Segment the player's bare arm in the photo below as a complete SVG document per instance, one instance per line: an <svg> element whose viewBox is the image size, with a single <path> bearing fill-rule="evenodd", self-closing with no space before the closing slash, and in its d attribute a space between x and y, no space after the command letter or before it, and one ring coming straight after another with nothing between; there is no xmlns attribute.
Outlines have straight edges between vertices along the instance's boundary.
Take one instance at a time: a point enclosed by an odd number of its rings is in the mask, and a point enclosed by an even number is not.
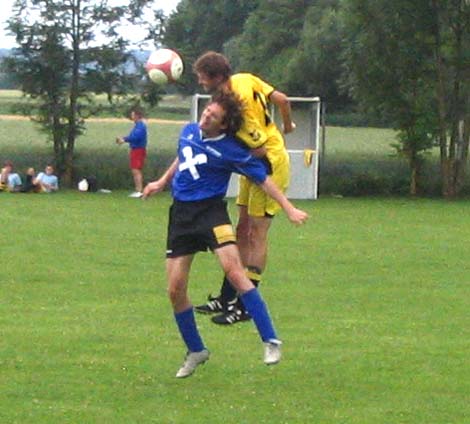
<svg viewBox="0 0 470 424"><path fill-rule="evenodd" d="M279 109L281 115L283 126L283 131L285 135L292 132L295 130L296 126L291 117L291 109L289 100L287 96L283 93L279 91L274 90L269 97L271 102L276 105Z"/></svg>
<svg viewBox="0 0 470 424"><path fill-rule="evenodd" d="M154 194L162 191L169 183L173 177L176 171L179 162L177 157L170 166L165 172L158 180L148 183L144 189L143 194L143 200L150 196Z"/></svg>
<svg viewBox="0 0 470 424"><path fill-rule="evenodd" d="M309 217L305 211L298 209L292 204L277 186L269 176L268 176L264 182L260 186L266 193L279 203L291 222L296 225L300 225L305 223Z"/></svg>

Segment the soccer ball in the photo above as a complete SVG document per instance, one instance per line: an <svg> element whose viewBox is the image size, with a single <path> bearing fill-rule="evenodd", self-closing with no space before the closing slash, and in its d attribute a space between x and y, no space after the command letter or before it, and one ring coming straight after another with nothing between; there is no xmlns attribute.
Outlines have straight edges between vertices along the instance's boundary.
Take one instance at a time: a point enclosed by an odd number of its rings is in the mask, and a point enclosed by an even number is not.
<svg viewBox="0 0 470 424"><path fill-rule="evenodd" d="M152 52L149 57L145 66L147 72L149 77L154 83L161 84L165 84L169 82L174 82L179 79L183 71L183 63L181 58L174 50L162 48Z"/></svg>

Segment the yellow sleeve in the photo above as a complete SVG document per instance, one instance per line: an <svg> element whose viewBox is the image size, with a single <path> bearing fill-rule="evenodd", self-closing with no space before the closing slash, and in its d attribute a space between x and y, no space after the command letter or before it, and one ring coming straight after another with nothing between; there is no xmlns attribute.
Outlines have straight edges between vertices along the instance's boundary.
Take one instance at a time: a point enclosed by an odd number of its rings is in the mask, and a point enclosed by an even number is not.
<svg viewBox="0 0 470 424"><path fill-rule="evenodd" d="M266 141L268 137L266 129L271 120L269 108L269 95L275 90L271 86L252 74L235 74L231 79L232 90L239 96L243 104L243 124L237 135L249 148L257 148L262 146Z"/></svg>

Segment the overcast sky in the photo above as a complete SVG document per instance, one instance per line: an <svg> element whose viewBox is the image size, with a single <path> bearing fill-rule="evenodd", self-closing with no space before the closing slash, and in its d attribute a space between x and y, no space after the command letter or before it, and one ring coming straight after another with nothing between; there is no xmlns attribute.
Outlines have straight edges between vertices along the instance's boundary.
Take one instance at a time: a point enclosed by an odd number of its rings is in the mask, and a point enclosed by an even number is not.
<svg viewBox="0 0 470 424"><path fill-rule="evenodd" d="M12 6L15 0L1 0L0 13L1 17L0 26L0 48L10 48L15 47L15 43L14 38L6 35L6 31L4 30L5 22L11 15ZM153 7L162 9L167 14L168 14L175 9L180 0L156 0ZM111 0L112 3L117 5L129 3L127 1Z"/></svg>

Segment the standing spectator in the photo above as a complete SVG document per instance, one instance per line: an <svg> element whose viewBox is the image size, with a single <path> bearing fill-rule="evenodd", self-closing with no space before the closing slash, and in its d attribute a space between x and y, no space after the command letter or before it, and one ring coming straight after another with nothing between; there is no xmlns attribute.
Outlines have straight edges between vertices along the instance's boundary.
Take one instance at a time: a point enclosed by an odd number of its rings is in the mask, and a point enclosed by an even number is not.
<svg viewBox="0 0 470 424"><path fill-rule="evenodd" d="M13 172L13 163L9 160L5 161L4 166L1 171L0 180L0 191L18 192L21 189L22 183L21 179L18 173Z"/></svg>
<svg viewBox="0 0 470 424"><path fill-rule="evenodd" d="M116 138L116 143L120 145L128 142L130 149L130 166L134 182L135 190L129 197L138 198L142 197L143 187L143 175L142 170L144 166L146 157L147 135L147 127L143 119L143 112L139 107L135 107L131 112L130 118L134 122L134 126L128 136Z"/></svg>
<svg viewBox="0 0 470 424"><path fill-rule="evenodd" d="M38 174L36 178L33 179L33 184L40 187L39 191L49 193L57 191L59 188L58 181L58 177L54 173L54 168L50 163L45 167L45 171Z"/></svg>

